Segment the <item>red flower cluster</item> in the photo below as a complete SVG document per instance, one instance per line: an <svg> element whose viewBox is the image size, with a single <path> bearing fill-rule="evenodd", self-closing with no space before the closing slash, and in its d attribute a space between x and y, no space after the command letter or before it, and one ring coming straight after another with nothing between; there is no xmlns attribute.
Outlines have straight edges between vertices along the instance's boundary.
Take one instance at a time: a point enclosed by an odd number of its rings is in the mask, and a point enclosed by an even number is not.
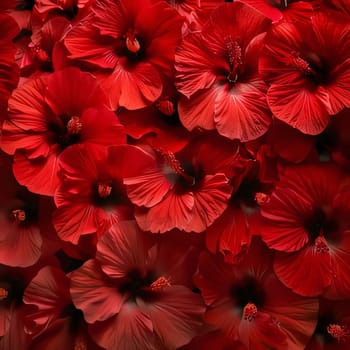
<svg viewBox="0 0 350 350"><path fill-rule="evenodd" d="M232 2L221 0L3 0L0 5L0 150L0 349L9 350L214 350L348 350L350 346L350 10L345 0L239 0Z"/></svg>

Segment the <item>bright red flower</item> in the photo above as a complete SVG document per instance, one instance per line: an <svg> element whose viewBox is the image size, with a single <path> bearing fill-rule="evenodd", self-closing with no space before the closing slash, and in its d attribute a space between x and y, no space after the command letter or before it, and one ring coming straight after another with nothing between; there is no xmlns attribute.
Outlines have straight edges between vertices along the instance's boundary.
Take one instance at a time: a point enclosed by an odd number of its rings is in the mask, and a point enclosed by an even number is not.
<svg viewBox="0 0 350 350"><path fill-rule="evenodd" d="M154 150L144 156L148 164L135 176L124 179L129 199L138 207L135 213L136 220L143 230L155 233L163 233L175 228L189 232L202 232L209 226L222 214L228 204L232 189L226 174L232 171L230 167L235 161L236 144L230 141L214 135L203 136L192 141L182 150L176 153L171 152L162 148Z"/></svg>
<svg viewBox="0 0 350 350"><path fill-rule="evenodd" d="M317 320L318 302L316 298L304 298L293 293L282 284L273 273L271 253L263 246L254 241L249 252L242 262L236 265L227 265L219 257L204 253L200 256L198 273L195 277L195 281L208 308L205 317L207 322L223 332L233 340L240 340L248 349L263 350L267 348L278 349L303 349L314 331Z"/></svg>
<svg viewBox="0 0 350 350"><path fill-rule="evenodd" d="M76 68L71 67L37 79L31 80L15 90L9 101L9 116L4 122L2 131L1 146L4 151L10 154L15 154L14 161L14 173L18 181L33 192L52 196L58 184L57 172L58 168L58 162L61 152L74 143L89 143L103 145L121 144L125 142L125 132L115 115L104 107L106 100L96 80L90 74L81 72Z"/></svg>
<svg viewBox="0 0 350 350"><path fill-rule="evenodd" d="M319 2L316 0L308 0L304 1L294 0L238 0L245 3L246 3L255 8L269 18L271 18L275 23L282 19L291 22L298 20L309 21L314 13L313 4Z"/></svg>
<svg viewBox="0 0 350 350"><path fill-rule="evenodd" d="M75 306L83 311L85 319L91 324L89 328L91 335L98 344L108 349L132 349L136 350L151 349L175 349L189 342L200 330L204 308L200 296L184 285L184 281L176 271L185 272L190 275L194 272L195 266L192 259L193 251L191 246L185 246L181 243L174 244L172 239L168 244L166 240L157 242L156 238L141 232L134 221L127 221L114 226L103 236L97 245L96 259L87 261L82 267L72 273L71 284L71 293ZM177 263L169 265L169 259Z"/></svg>
<svg viewBox="0 0 350 350"><path fill-rule="evenodd" d="M329 116L333 115L350 106L350 73L350 26L348 22L318 13L307 23L298 22L292 23L285 22L274 26L265 39L265 44L259 64L259 68L263 77L270 85L267 94L268 103L274 115L281 120L304 133L313 135L318 134L324 130L329 122Z"/></svg>
<svg viewBox="0 0 350 350"><path fill-rule="evenodd" d="M273 185L271 182L265 180L262 171L264 165L256 159L252 160L246 156L238 155L235 167L236 172L231 179L231 183L234 188L227 207L221 216L210 226L206 229L206 245L209 251L213 253L219 252L223 255L225 262L238 262L247 252L250 245L252 234L255 234L255 227L254 223L258 217L259 203L267 198L272 189Z"/></svg>
<svg viewBox="0 0 350 350"><path fill-rule="evenodd" d="M25 304L31 306L27 308L25 317L26 329L33 339L29 348L30 350L61 349L73 350L80 349L86 349L97 350L101 349L91 339L88 334L86 325L81 311L77 310L72 303L69 291L69 279L59 268L51 266L44 266L32 280L27 287L24 292L23 300Z"/></svg>
<svg viewBox="0 0 350 350"><path fill-rule="evenodd" d="M40 23L40 25L37 29L33 28L33 33L31 37L31 41L26 48L20 63L21 71L21 76L27 76L33 73L39 73L36 71L47 71L51 72L57 65L54 52L58 50L58 45L70 28L70 23L65 17L55 17L49 20L44 24Z"/></svg>
<svg viewBox="0 0 350 350"><path fill-rule="evenodd" d="M132 216L130 203L127 198L123 184L123 177L134 176L142 171L146 163L143 158L144 152L136 147L128 145L112 146L108 148L84 145L77 145L71 147L64 152L60 159L60 176L61 180L54 197L57 208L53 215L53 222L59 236L63 240L77 244L81 235L96 233L101 236L113 224L123 219L128 219Z"/></svg>
<svg viewBox="0 0 350 350"><path fill-rule="evenodd" d="M84 22L74 28L65 39L65 45L70 54L69 58L91 64L98 69L109 69L110 71L103 83L104 89L109 98L113 110L120 106L129 109L139 109L151 104L159 98L162 92L163 84L162 80L163 76L172 77L175 49L181 37L181 28L183 21L176 11L162 1L155 2L151 0L143 1L100 0L92 7L93 15Z"/></svg>
<svg viewBox="0 0 350 350"><path fill-rule="evenodd" d="M298 293L305 296L324 295L330 298L343 298L348 296L350 292L349 268L350 264L350 224L349 220L350 208L349 204L350 186L349 179L334 165L325 163L295 166L286 169L272 194L261 206L262 220L260 230L261 236L268 246L276 250L274 262L274 269L277 275L284 284Z"/></svg>
<svg viewBox="0 0 350 350"><path fill-rule="evenodd" d="M49 16L58 16L62 15L70 19L75 18L79 12L80 18L81 16L80 12L85 8L85 12L91 4L95 2L95 0L36 0L33 10L36 16L39 16L42 21L46 21Z"/></svg>
<svg viewBox="0 0 350 350"><path fill-rule="evenodd" d="M184 95L179 102L179 113L181 121L187 129L192 130L199 127L209 130L216 129L222 135L231 139L238 139L242 141L248 141L257 138L266 132L270 123L270 115L265 96L267 87L260 77L257 70L257 58L261 49L263 34L268 28L271 21L249 6L241 3L224 4L213 12L211 17L200 33L188 34L178 49L176 55L176 85L179 91Z"/></svg>

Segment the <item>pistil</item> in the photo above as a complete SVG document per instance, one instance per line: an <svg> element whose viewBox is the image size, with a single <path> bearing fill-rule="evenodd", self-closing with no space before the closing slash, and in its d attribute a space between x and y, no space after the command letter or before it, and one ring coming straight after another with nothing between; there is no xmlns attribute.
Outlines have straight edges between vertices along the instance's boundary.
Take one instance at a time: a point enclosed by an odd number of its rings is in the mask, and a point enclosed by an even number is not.
<svg viewBox="0 0 350 350"><path fill-rule="evenodd" d="M12 214L16 220L17 221L22 222L26 220L26 214L24 210L20 209L15 209L17 210L12 210Z"/></svg>
<svg viewBox="0 0 350 350"><path fill-rule="evenodd" d="M99 183L98 186L98 193L99 197L103 198L107 198L111 194L112 188L109 184L103 183Z"/></svg>

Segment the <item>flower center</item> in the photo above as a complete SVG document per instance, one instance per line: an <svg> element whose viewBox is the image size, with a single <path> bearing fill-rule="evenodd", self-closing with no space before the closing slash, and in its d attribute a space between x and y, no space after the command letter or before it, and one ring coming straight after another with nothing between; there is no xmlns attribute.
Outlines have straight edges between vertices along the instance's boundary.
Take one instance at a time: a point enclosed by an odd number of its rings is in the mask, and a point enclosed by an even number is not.
<svg viewBox="0 0 350 350"><path fill-rule="evenodd" d="M256 318L258 310L255 304L253 303L249 303L244 307L243 311L243 315L244 319L249 321L250 322L254 320Z"/></svg>
<svg viewBox="0 0 350 350"><path fill-rule="evenodd" d="M195 177L187 174L173 153L169 151L166 151L160 148L156 149L156 151L163 157L165 164L171 168L171 170L175 172L180 178L184 180L186 184L190 186L194 186L196 182ZM164 172L169 176L170 181L172 180L170 175L168 171L165 166Z"/></svg>
<svg viewBox="0 0 350 350"><path fill-rule="evenodd" d="M4 288L0 288L0 301L1 301L5 300L8 296L8 290Z"/></svg>
<svg viewBox="0 0 350 350"><path fill-rule="evenodd" d="M305 75L316 75L316 74L315 70L311 67L309 62L299 56L301 55L297 53L293 53L290 58L291 60L291 64L301 72Z"/></svg>
<svg viewBox="0 0 350 350"><path fill-rule="evenodd" d="M243 316L247 305L253 305L256 307L260 307L264 305L265 301L266 294L264 290L260 285L258 280L254 276L248 275L235 281L231 289L231 295L234 306L240 308L238 309L243 310Z"/></svg>
<svg viewBox="0 0 350 350"><path fill-rule="evenodd" d="M140 43L136 36L137 32L133 29L129 29L126 35L125 36L125 40L126 46L129 51L133 53L136 53L140 51L141 47Z"/></svg>
<svg viewBox="0 0 350 350"><path fill-rule="evenodd" d="M340 325L336 324L329 324L327 327L327 332L334 338L339 342L347 340L350 334L349 329L345 326Z"/></svg>
<svg viewBox="0 0 350 350"><path fill-rule="evenodd" d="M75 135L79 134L82 128L82 123L80 117L76 116L72 116L68 122L67 125L67 131L68 135Z"/></svg>
<svg viewBox="0 0 350 350"><path fill-rule="evenodd" d="M12 210L12 214L14 217L16 221L21 222L25 221L26 219L26 214L24 210L20 209L15 209L17 210Z"/></svg>
<svg viewBox="0 0 350 350"><path fill-rule="evenodd" d="M50 62L51 60L49 56L46 51L42 49L39 45L34 45L36 46L31 47L31 51L34 55L37 60L41 62Z"/></svg>
<svg viewBox="0 0 350 350"><path fill-rule="evenodd" d="M239 67L242 63L242 51L240 46L237 41L233 40L233 38L229 35L224 38L225 45L229 63L230 68L230 72L227 76L227 80L231 83L235 83L238 79L238 69Z"/></svg>
<svg viewBox="0 0 350 350"><path fill-rule="evenodd" d="M98 194L100 198L106 198L110 196L112 190L112 186L109 185L111 184L102 183L98 183L98 187L97 188Z"/></svg>

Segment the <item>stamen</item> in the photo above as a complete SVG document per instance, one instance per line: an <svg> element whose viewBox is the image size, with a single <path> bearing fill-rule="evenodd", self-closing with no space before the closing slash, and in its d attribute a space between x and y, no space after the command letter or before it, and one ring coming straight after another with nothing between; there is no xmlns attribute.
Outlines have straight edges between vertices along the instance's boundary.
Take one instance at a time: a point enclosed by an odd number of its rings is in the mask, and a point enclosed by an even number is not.
<svg viewBox="0 0 350 350"><path fill-rule="evenodd" d="M168 151L164 151L163 149L159 148L155 150L162 155L165 161L175 172L177 174L183 178L191 187L195 184L195 178L186 174L180 163L175 157L175 156L172 152Z"/></svg>
<svg viewBox="0 0 350 350"><path fill-rule="evenodd" d="M224 38L225 43L228 56L229 64L230 68L230 72L227 77L228 81L231 83L235 83L238 79L238 68L242 63L242 51L240 46L237 41L233 40L231 36L229 35Z"/></svg>
<svg viewBox="0 0 350 350"><path fill-rule="evenodd" d="M4 288L0 288L0 301L1 301L5 300L8 296L8 291Z"/></svg>
<svg viewBox="0 0 350 350"><path fill-rule="evenodd" d="M18 221L22 222L26 220L26 214L24 210L18 209L16 210L12 210L12 214L16 220L17 221Z"/></svg>
<svg viewBox="0 0 350 350"><path fill-rule="evenodd" d="M131 30L129 29L125 37L126 37L126 46L129 51L133 53L137 53L140 50L141 46L136 36L136 34L135 30Z"/></svg>
<svg viewBox="0 0 350 350"><path fill-rule="evenodd" d="M106 198L111 194L112 188L111 186L105 183L99 183L98 186L98 195L102 198Z"/></svg>
<svg viewBox="0 0 350 350"><path fill-rule="evenodd" d="M327 243L324 238L323 235L321 235L317 237L314 243L314 245L316 253L328 253L329 251L329 249Z"/></svg>
<svg viewBox="0 0 350 350"><path fill-rule="evenodd" d="M245 320L252 321L256 318L258 310L255 304L251 303L247 303L243 310L243 316Z"/></svg>
<svg viewBox="0 0 350 350"><path fill-rule="evenodd" d="M293 66L306 75L316 75L316 74L315 70L311 67L310 66L309 62L300 57L300 53L294 52L293 52L290 57L290 65Z"/></svg>
<svg viewBox="0 0 350 350"><path fill-rule="evenodd" d="M167 278L163 276L161 276L148 287L144 288L147 290L156 291L160 291L167 287L171 286L170 282L170 278Z"/></svg>
<svg viewBox="0 0 350 350"><path fill-rule="evenodd" d="M67 128L68 134L72 135L72 134L76 135L77 134L81 131L82 127L82 123L81 122L80 117L76 116L72 116L68 122L67 124Z"/></svg>
<svg viewBox="0 0 350 350"><path fill-rule="evenodd" d="M339 342L345 341L349 336L350 334L349 329L345 326L340 325L336 324L331 324L327 326L327 332L334 338Z"/></svg>
<svg viewBox="0 0 350 350"><path fill-rule="evenodd" d="M260 192L259 192L255 194L255 200L259 206L260 205L261 205L269 203L271 199L270 196L264 193Z"/></svg>

